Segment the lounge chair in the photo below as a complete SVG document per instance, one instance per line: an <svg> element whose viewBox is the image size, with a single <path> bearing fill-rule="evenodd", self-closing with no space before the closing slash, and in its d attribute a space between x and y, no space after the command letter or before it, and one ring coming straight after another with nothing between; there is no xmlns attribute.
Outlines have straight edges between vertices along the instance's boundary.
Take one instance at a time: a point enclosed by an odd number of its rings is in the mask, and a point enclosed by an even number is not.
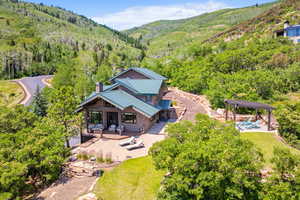
<svg viewBox="0 0 300 200"><path fill-rule="evenodd" d="M127 150L131 150L139 148L143 148L144 146L143 141L138 141L136 144L130 145L126 147Z"/></svg>
<svg viewBox="0 0 300 200"><path fill-rule="evenodd" d="M251 122L251 118L250 118L245 121L235 123L240 126L243 126L250 125L254 122Z"/></svg>
<svg viewBox="0 0 300 200"><path fill-rule="evenodd" d="M117 129L116 129L120 136L121 134L122 136L123 131L124 133L125 127L123 125L119 125Z"/></svg>
<svg viewBox="0 0 300 200"><path fill-rule="evenodd" d="M252 124L244 126L246 130L247 129L250 129L261 128L260 123L262 122L259 120L257 121L252 123Z"/></svg>
<svg viewBox="0 0 300 200"><path fill-rule="evenodd" d="M91 129L94 131L102 131L103 129L103 125L101 124L97 124Z"/></svg>
<svg viewBox="0 0 300 200"><path fill-rule="evenodd" d="M116 132L116 125L111 125L108 130L108 131L112 132Z"/></svg>
<svg viewBox="0 0 300 200"><path fill-rule="evenodd" d="M131 138L125 141L120 143L119 145L122 146L132 145L136 143L136 138L135 137L131 137Z"/></svg>

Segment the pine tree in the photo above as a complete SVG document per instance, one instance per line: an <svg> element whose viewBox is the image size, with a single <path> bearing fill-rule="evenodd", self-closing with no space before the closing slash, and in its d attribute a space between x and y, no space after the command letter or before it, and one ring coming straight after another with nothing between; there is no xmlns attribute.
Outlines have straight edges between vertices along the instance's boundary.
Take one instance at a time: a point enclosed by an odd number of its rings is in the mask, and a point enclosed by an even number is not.
<svg viewBox="0 0 300 200"><path fill-rule="evenodd" d="M45 97L41 92L39 85L36 89L36 91L33 98L32 109L33 112L37 115L42 117L46 116L47 112L47 101Z"/></svg>

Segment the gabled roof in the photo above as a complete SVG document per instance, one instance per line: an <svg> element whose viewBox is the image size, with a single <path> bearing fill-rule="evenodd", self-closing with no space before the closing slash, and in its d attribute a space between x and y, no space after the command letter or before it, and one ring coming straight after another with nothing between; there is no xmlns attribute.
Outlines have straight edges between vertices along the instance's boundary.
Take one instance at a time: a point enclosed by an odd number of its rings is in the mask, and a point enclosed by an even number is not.
<svg viewBox="0 0 300 200"><path fill-rule="evenodd" d="M117 83L137 94L146 95L146 94L151 95L155 95L159 94L163 81L163 80L142 79L132 79L127 78L123 79L115 79L116 83Z"/></svg>
<svg viewBox="0 0 300 200"><path fill-rule="evenodd" d="M149 78L149 79L158 80L167 80L167 78L153 71L146 68L142 68L135 67L131 68L128 68L128 69L117 74L109 80L111 81L117 78L121 75L131 70L135 71Z"/></svg>
<svg viewBox="0 0 300 200"><path fill-rule="evenodd" d="M111 90L117 87L118 86L120 85L117 83L110 85L104 85L103 87L103 91L106 91Z"/></svg>
<svg viewBox="0 0 300 200"><path fill-rule="evenodd" d="M153 106L144 102L141 100L121 90L113 90L111 91L107 91L99 93L94 93L81 104L77 110L78 111L82 110L83 106L89 103L98 98L104 99L106 101L110 103L120 109L123 110L127 108L131 107L138 112L150 118L160 111L160 109L156 108Z"/></svg>

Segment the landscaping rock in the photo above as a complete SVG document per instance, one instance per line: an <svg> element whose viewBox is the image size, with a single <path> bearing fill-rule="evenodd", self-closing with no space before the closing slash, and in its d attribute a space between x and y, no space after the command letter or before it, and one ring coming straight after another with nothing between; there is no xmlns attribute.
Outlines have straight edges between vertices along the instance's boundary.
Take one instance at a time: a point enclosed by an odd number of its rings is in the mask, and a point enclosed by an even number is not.
<svg viewBox="0 0 300 200"><path fill-rule="evenodd" d="M93 193L89 193L87 194L82 196L77 199L79 200L97 200L97 198L95 194Z"/></svg>

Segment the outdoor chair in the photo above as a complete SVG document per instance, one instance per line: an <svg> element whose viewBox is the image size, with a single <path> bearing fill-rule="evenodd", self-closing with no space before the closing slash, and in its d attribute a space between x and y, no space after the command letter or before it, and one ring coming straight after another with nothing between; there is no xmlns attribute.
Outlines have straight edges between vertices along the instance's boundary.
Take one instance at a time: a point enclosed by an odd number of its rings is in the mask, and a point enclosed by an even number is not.
<svg viewBox="0 0 300 200"><path fill-rule="evenodd" d="M241 126L246 125L250 125L254 122L251 122L251 118L247 119L246 121L238 122L237 121L237 125L243 125Z"/></svg>
<svg viewBox="0 0 300 200"><path fill-rule="evenodd" d="M136 143L137 144L130 145L126 147L127 150L131 150L139 148L143 148L144 146L144 144L142 140Z"/></svg>
<svg viewBox="0 0 300 200"><path fill-rule="evenodd" d="M125 131L125 127L123 125L119 125L117 129L116 129L120 136L121 135L123 135L121 134Z"/></svg>
<svg viewBox="0 0 300 200"><path fill-rule="evenodd" d="M131 137L130 139L120 143L119 145L121 146L134 145L136 142L136 138L135 137Z"/></svg>
<svg viewBox="0 0 300 200"><path fill-rule="evenodd" d="M91 129L94 131L103 131L103 129L104 129L102 124L97 124Z"/></svg>
<svg viewBox="0 0 300 200"><path fill-rule="evenodd" d="M116 132L116 125L111 125L108 129L108 131L112 132Z"/></svg>
<svg viewBox="0 0 300 200"><path fill-rule="evenodd" d="M249 125L243 126L247 129L250 129L261 128L260 123L262 122L259 120L255 122L254 122Z"/></svg>

